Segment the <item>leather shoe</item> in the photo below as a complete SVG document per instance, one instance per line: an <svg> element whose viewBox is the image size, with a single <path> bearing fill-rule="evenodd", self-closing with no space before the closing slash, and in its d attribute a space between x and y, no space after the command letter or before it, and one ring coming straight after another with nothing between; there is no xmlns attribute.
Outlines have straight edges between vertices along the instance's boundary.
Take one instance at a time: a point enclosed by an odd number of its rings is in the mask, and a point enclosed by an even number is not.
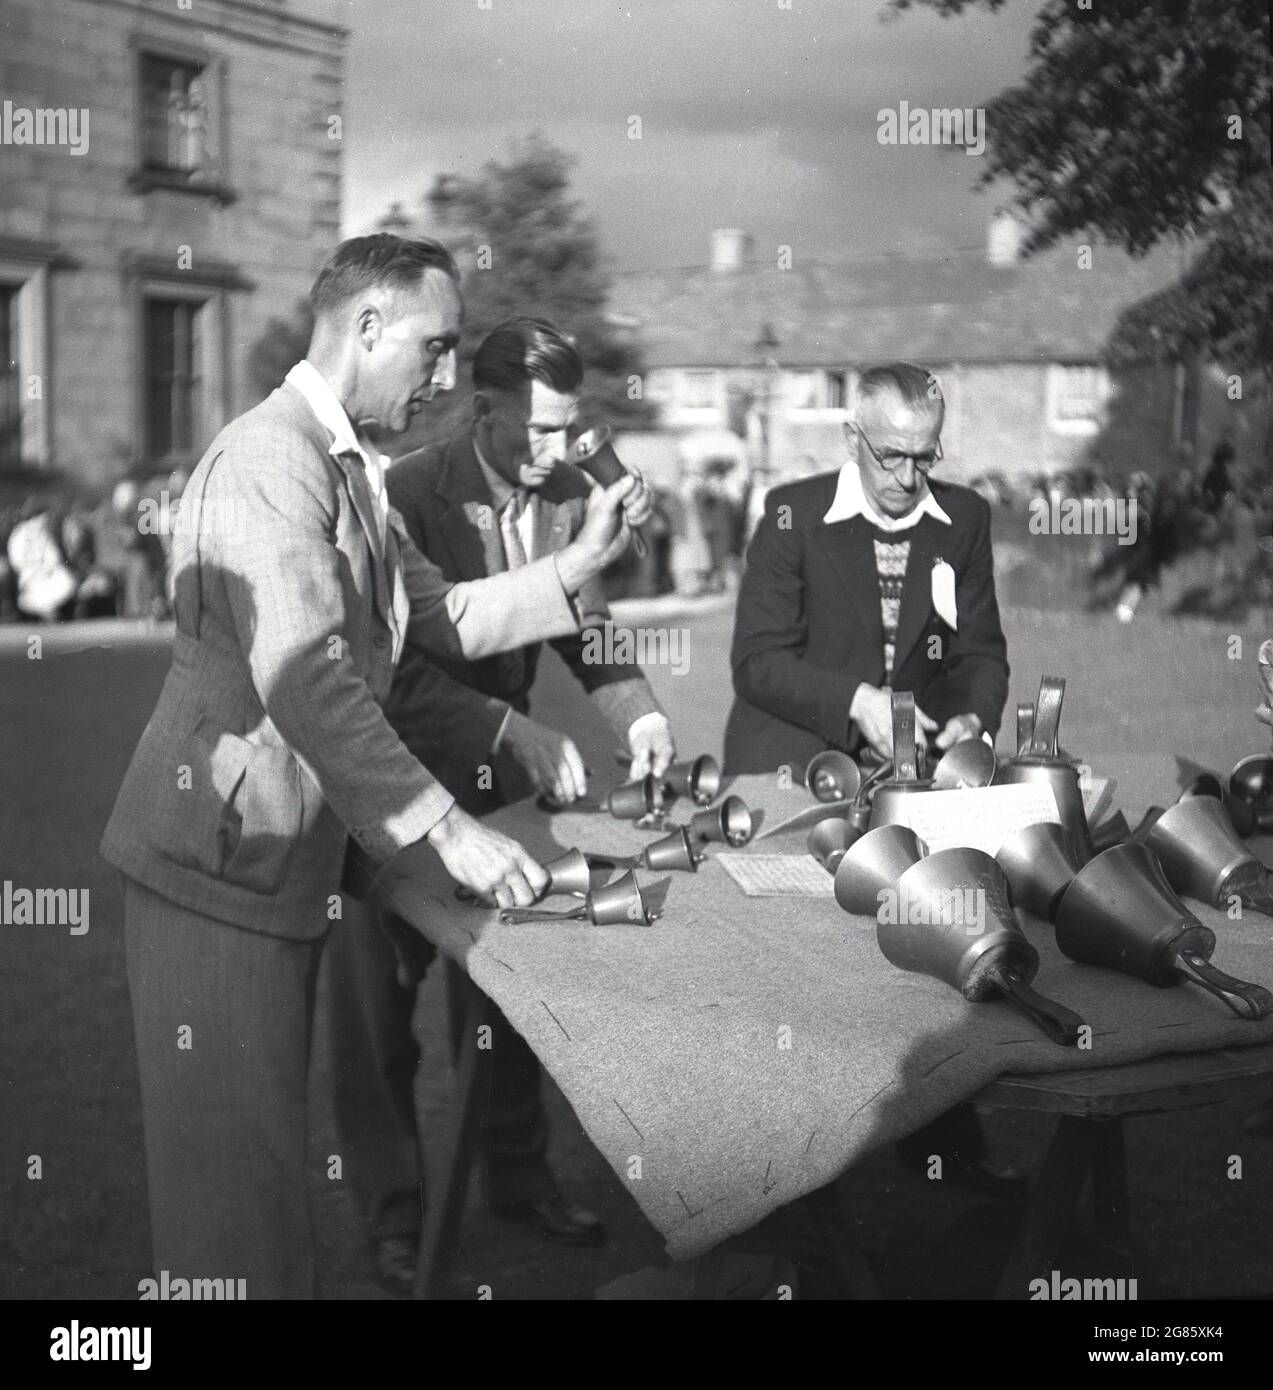
<svg viewBox="0 0 1273 1390"><path fill-rule="evenodd" d="M521 1202L495 1205L492 1210L501 1217L534 1227L545 1238L557 1244L572 1246L594 1246L604 1241L606 1232L602 1221L593 1213L568 1201L561 1192L554 1189L535 1198Z"/></svg>
<svg viewBox="0 0 1273 1390"><path fill-rule="evenodd" d="M955 1158L943 1161L942 1180L957 1187L994 1198L1007 1199L1023 1199L1028 1191L1028 1181L1014 1169L997 1167L985 1158L973 1160ZM904 1151L898 1153L904 1167L922 1175L927 1174L927 1160Z"/></svg>
<svg viewBox="0 0 1273 1390"><path fill-rule="evenodd" d="M1003 1199L1023 1199L1028 1191L1028 1181L1014 1169L997 1167L985 1159L974 1162L956 1162L947 1166L944 1177L956 1186L988 1196Z"/></svg>
<svg viewBox="0 0 1273 1390"><path fill-rule="evenodd" d="M419 1246L419 1235L397 1235L384 1238L375 1243L373 1252L376 1282L387 1292L397 1297L409 1298L413 1296Z"/></svg>

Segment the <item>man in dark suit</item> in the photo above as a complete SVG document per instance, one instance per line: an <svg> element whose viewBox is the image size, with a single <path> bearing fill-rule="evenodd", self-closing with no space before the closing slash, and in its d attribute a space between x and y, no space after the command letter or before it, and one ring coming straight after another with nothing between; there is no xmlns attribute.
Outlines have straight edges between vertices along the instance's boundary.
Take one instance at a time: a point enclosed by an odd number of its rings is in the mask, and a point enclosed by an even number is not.
<svg viewBox="0 0 1273 1390"><path fill-rule="evenodd" d="M736 697L727 724L725 758L728 773L769 771L785 764L800 772L814 755L828 748L891 757L891 689L914 691L918 708L917 729L943 750L961 738L997 732L1008 690L1008 665L994 588L988 503L970 490L928 478L939 458L944 405L936 379L922 368L899 362L866 371L859 380L855 411L846 426L851 458L838 473L818 475L772 490L749 550L738 601L731 659Z"/></svg>
<svg viewBox="0 0 1273 1390"><path fill-rule="evenodd" d="M581 527L591 484L564 461L584 367L572 343L542 321L518 317L498 326L480 345L474 358L474 421L471 430L399 461L388 474L388 493L412 539L446 576L457 580L509 573L563 550ZM356 1156L346 1171L370 1220L378 1275L388 1287L407 1291L420 1235L421 1175L412 1089L419 1051L410 1027L417 986L433 955L417 934L386 911L358 914L334 939L334 964L346 977L333 1002L332 1028L337 1067L335 1109L345 1151ZM536 791L568 803L586 792L586 773L580 753L568 735L529 719L527 710L540 650L537 644L478 660L404 658L384 709L396 732L467 810L478 816ZM528 1222L550 1239L569 1244L594 1243L605 1234L597 1218L564 1198L546 1164L547 1132L537 1058L501 1015L492 1040L492 1090L481 1151L488 1202L501 1214ZM552 642L632 758L631 777L663 773L676 755L670 726L639 667L592 660L601 644L589 640L610 617L599 582L580 594L586 630Z"/></svg>
<svg viewBox="0 0 1273 1390"><path fill-rule="evenodd" d="M828 748L892 758L891 690L910 690L917 701L917 738L931 739L939 751L964 738L997 734L1008 689L1006 647L995 596L988 503L969 489L928 479L940 456L944 404L936 377L913 364L893 363L863 372L846 430L851 456L839 473L816 476L771 490L748 554L737 606L731 657L735 696L726 731L725 760L728 773L765 772L784 766L799 774L814 755ZM976 1118L967 1106L956 1108L899 1144L902 1159L917 1167L939 1153L952 1180L995 1194L1017 1189L1015 1178L989 1167Z"/></svg>

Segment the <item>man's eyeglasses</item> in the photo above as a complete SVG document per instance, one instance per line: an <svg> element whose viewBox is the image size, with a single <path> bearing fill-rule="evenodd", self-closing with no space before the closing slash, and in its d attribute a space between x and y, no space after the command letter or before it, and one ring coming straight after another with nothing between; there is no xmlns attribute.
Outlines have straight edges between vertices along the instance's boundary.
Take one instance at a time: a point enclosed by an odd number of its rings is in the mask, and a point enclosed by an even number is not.
<svg viewBox="0 0 1273 1390"><path fill-rule="evenodd" d="M862 430L859 427L856 431L872 458L881 468L890 473L897 471L908 459L918 472L927 474L943 457L939 438L933 450L918 454L908 454L892 451L881 454L876 450Z"/></svg>

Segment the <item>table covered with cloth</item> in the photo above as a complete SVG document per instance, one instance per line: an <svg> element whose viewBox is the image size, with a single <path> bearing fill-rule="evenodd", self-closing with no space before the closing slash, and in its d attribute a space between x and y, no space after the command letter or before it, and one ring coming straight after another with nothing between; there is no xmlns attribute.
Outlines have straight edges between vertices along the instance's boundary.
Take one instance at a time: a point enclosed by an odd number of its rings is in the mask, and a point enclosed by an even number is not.
<svg viewBox="0 0 1273 1390"><path fill-rule="evenodd" d="M1243 1022L1196 985L1159 989L1126 976L1070 962L1058 951L1048 924L1026 914L1022 925L1042 958L1035 988L1077 1012L1092 1028L1091 1050L1059 1047L1006 1002L971 1004L938 980L897 970L879 952L873 919L847 915L832 898L746 898L715 858L715 844L696 874L638 874L664 915L653 925L594 926L584 923L499 925L495 910L456 901L453 884L428 849L408 849L379 872L379 889L404 917L465 970L532 1046L587 1132L677 1258L694 1257L837 1176L868 1151L899 1139L1006 1073L1035 1073L1117 1065L1164 1053L1190 1052L1273 1040L1273 1021ZM571 847L602 853L633 854L657 835L598 813L546 814L526 800L489 818L545 863ZM1213 959L1232 975L1273 986L1273 921L1250 911L1235 922L1217 910L1190 903L1220 940ZM737 778L730 787L773 825L812 800L803 788L782 787L776 775ZM804 853L804 830L752 844L750 853ZM1170 760L1163 761L1162 785L1121 804L1138 815L1152 795L1171 800ZM672 821L684 822L695 808L683 799L672 810ZM579 900L554 896L542 906L568 908Z"/></svg>

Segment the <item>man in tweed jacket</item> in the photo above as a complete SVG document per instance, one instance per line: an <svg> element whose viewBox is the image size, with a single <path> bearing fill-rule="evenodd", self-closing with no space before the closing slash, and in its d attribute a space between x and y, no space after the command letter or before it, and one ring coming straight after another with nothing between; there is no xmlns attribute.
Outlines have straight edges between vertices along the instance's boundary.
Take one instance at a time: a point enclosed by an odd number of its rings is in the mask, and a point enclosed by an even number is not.
<svg viewBox="0 0 1273 1390"><path fill-rule="evenodd" d="M543 871L519 845L471 818L403 745L379 708L405 643L474 658L578 629L577 594L628 542L621 506L639 523L649 502L631 479L594 495L575 545L514 575L453 585L414 548L384 495L382 461L363 430L399 433L436 390L451 385L462 308L454 263L439 243L381 235L342 243L313 287L315 327L308 357L268 399L220 432L190 479L174 539L176 632L172 668L128 770L101 851L125 876L125 945L140 1072L155 1264L173 1276L246 1278L249 1298L313 1296L313 1256L307 1197L305 1079L318 959L327 928L340 914L339 884L347 834L376 862L426 838L459 883L503 905L528 903L547 883Z"/></svg>
<svg viewBox="0 0 1273 1390"><path fill-rule="evenodd" d="M388 492L414 543L453 581L514 572L569 545L583 524L588 481L564 461L585 368L575 346L547 322L520 316L503 322L484 339L473 358L474 422L464 433L398 461L389 472ZM335 1114L342 1149L354 1157L347 1177L369 1218L378 1275L391 1289L409 1289L420 1232L420 1164L413 1094L418 1052L411 1025L417 984L427 963L418 936L388 913L352 917L333 939L334 967L349 983L332 995ZM567 802L586 792L586 776L580 753L568 735L527 718L539 654L539 644L477 660L407 653L384 708L393 728L466 809L479 816L537 790ZM488 1200L496 1210L563 1244L594 1243L604 1236L600 1221L565 1198L546 1165L548 1130L538 1060L524 1041L499 1014L492 1043L493 1081L480 1150ZM589 628L551 641L632 759L630 775L663 774L676 755L670 725L639 666L592 659L604 644L595 640L610 615L599 582L580 593Z"/></svg>

